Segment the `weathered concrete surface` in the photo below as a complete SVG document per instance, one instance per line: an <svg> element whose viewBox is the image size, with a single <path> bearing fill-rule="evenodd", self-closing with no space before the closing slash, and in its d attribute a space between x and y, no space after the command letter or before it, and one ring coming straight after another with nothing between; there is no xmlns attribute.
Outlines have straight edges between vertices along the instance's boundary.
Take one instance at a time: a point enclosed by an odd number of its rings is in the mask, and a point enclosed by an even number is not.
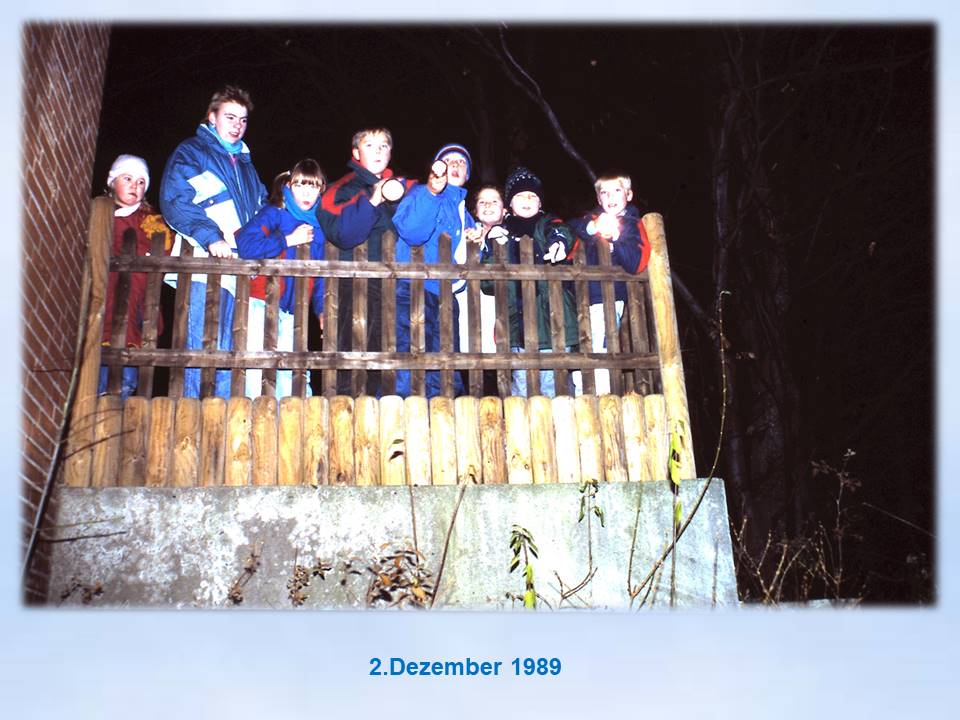
<svg viewBox="0 0 960 720"><path fill-rule="evenodd" d="M170 607L235 607L228 594L238 580L243 580L241 607L292 608L289 586L296 562L309 568L319 559L330 569L303 588L305 608L364 608L374 574L367 569L376 558L413 545L413 517L415 513L417 541L427 571L436 579L445 540L460 490L456 487L412 487L412 492L406 487L223 487L215 488L61 488L58 527L52 555L51 604L81 604L84 588L103 588L89 600L89 606ZM514 523L530 530L540 553L533 561L536 591L554 608L629 609L628 568L633 548L631 583L635 587L647 576L671 538L672 495L666 483L607 483L600 485L595 504L603 509L605 524L578 522L581 494L577 485L467 486L453 528L435 607L461 609L519 609L524 588L523 566L509 574L511 528ZM696 517L678 544L673 598L677 607L737 606L732 553L722 481L713 480ZM645 607L669 607L671 600L671 563L669 559L633 603L635 609L645 597ZM705 481L695 480L682 483L680 495L684 511L690 511ZM580 591L561 603L561 586L577 586L592 570L592 576ZM244 576L244 564L256 548L261 562L253 575ZM78 588L66 598L61 597L69 587Z"/></svg>

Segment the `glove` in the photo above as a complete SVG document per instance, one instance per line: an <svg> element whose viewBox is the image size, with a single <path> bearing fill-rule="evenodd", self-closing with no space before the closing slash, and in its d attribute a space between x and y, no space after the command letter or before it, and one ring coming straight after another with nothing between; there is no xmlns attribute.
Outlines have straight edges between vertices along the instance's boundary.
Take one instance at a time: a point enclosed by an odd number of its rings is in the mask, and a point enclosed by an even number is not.
<svg viewBox="0 0 960 720"><path fill-rule="evenodd" d="M495 240L498 244L503 245L509 240L511 239L510 234L503 225L495 225L488 231L487 240Z"/></svg>
<svg viewBox="0 0 960 720"><path fill-rule="evenodd" d="M556 241L549 247L547 252L543 257L544 260L554 264L561 262L566 258L566 250L564 245L561 241Z"/></svg>
<svg viewBox="0 0 960 720"><path fill-rule="evenodd" d="M619 222L616 216L604 212L595 220L595 232L603 238L611 241L615 241L619 238L620 234Z"/></svg>

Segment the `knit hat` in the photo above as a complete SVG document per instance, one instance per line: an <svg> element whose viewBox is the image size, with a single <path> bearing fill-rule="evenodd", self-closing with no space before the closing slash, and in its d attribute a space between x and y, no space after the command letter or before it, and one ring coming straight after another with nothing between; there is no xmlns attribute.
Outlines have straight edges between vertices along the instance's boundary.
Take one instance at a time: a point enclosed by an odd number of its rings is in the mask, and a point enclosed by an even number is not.
<svg viewBox="0 0 960 720"><path fill-rule="evenodd" d="M438 160L442 160L445 155L452 153L457 153L463 156L466 161L466 179L469 180L472 166L472 160L468 150L462 145L455 143L451 143L441 147L434 157L434 162Z"/></svg>
<svg viewBox="0 0 960 720"><path fill-rule="evenodd" d="M509 206L514 196L522 192L533 192L542 200L542 194L543 188L541 180L530 170L522 166L518 166L511 172L506 181L505 186L505 204Z"/></svg>
<svg viewBox="0 0 960 720"><path fill-rule="evenodd" d="M121 154L116 158L111 167L107 179L107 186L111 187L115 179L122 174L128 174L137 178L141 177L145 179L145 190L149 188L150 177L146 161L140 157L128 154Z"/></svg>

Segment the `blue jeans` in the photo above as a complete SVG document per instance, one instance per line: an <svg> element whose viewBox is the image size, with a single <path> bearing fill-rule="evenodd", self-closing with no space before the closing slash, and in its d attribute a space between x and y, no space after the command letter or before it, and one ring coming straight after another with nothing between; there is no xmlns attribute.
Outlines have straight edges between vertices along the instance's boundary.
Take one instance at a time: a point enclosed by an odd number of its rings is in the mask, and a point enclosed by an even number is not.
<svg viewBox="0 0 960 720"><path fill-rule="evenodd" d="M139 372L137 367L125 366L122 370L121 390L120 395L121 399L125 400L137 391ZM101 366L100 369L98 387L98 395L102 395L107 392L108 378L108 366Z"/></svg>
<svg viewBox="0 0 960 720"><path fill-rule="evenodd" d="M410 334L410 283L399 281L397 285L396 319L397 341L397 352L410 352L411 343ZM440 323L439 296L425 291L424 311L425 329L425 352L436 352L440 351ZM430 370L425 374L425 390L428 399L442 394L440 371ZM411 371L401 369L397 374L396 394L406 398L411 392ZM453 313L453 352L460 352L459 333L459 304L454 300L452 309ZM459 371L453 370L454 394L458 396L464 394L464 386Z"/></svg>
<svg viewBox="0 0 960 720"><path fill-rule="evenodd" d="M539 374L540 384L540 395L551 398L556 396L554 370L540 370ZM528 396L526 376L526 370L512 370L511 395L526 397ZM568 394L573 396L574 388L571 375L568 374ZM511 352L522 352L522 347L511 347ZM564 351L572 353L574 346L567 346ZM551 353L553 349L541 349L540 353Z"/></svg>
<svg viewBox="0 0 960 720"><path fill-rule="evenodd" d="M186 345L186 349L202 349L203 343L206 288L206 283L192 282L190 300ZM218 347L222 350L232 350L232 330L234 310L234 298L231 293L221 288L220 299L220 320L218 330ZM198 398L200 396L201 370L197 368L187 368L184 373L184 397ZM230 370L217 370L215 376L215 396L230 398L231 374Z"/></svg>

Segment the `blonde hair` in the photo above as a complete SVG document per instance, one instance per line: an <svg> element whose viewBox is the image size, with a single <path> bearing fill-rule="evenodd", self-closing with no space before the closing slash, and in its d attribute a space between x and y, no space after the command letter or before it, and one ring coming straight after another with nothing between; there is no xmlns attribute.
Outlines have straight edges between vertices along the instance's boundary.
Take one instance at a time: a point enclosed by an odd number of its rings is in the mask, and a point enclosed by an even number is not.
<svg viewBox="0 0 960 720"><path fill-rule="evenodd" d="M352 148L358 148L365 137L369 135L382 134L386 137L388 143L392 150L393 144L392 135L389 129L382 127L373 127L359 130L354 135L352 139Z"/></svg>
<svg viewBox="0 0 960 720"><path fill-rule="evenodd" d="M631 190L632 186L632 182L630 176L622 173L608 173L598 177L594 184L595 190L599 199L599 194L602 183L615 181L618 182L623 189L625 193Z"/></svg>

